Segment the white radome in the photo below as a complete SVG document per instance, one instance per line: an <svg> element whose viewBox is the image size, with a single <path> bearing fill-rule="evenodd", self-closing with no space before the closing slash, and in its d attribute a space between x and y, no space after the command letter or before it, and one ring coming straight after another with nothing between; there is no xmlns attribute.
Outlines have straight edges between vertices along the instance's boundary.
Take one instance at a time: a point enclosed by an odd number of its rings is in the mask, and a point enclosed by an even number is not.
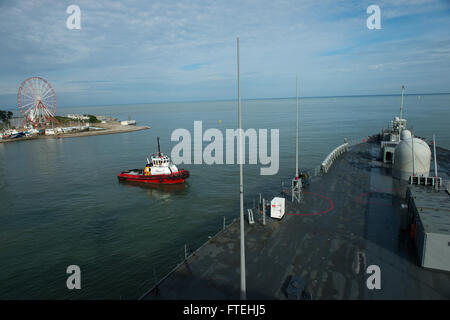
<svg viewBox="0 0 450 320"><path fill-rule="evenodd" d="M410 130L403 130L401 136L401 141L395 149L394 156L393 172L392 173L393 177L403 180L408 180L413 174L413 157L412 150L413 148L412 143L414 143L414 163L415 175L418 176L428 177L429 175L431 158L431 151L427 143L420 139L412 137Z"/></svg>
<svg viewBox="0 0 450 320"><path fill-rule="evenodd" d="M401 140L406 140L411 138L411 132L408 130L403 130L401 134Z"/></svg>

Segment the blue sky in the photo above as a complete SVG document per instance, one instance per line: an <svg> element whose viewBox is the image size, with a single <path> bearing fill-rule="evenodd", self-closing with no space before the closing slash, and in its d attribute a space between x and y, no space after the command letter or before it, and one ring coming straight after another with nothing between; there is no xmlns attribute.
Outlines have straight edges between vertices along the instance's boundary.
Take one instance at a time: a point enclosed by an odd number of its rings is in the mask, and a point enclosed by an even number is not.
<svg viewBox="0 0 450 320"><path fill-rule="evenodd" d="M15 107L18 88L23 80L31 76L41 76L50 82L55 89L60 106L231 99L236 98L236 37L240 36L241 54L241 85L243 98L291 97L295 95L295 75L300 75L300 96L319 96L399 93L402 83L406 86L406 93L450 92L450 0L429 0L369 1L264 0L138 1L60 1L0 1L0 107ZM373 3L381 7L381 30L370 30L366 27L367 7ZM67 6L77 4L81 10L81 30L66 29Z"/></svg>

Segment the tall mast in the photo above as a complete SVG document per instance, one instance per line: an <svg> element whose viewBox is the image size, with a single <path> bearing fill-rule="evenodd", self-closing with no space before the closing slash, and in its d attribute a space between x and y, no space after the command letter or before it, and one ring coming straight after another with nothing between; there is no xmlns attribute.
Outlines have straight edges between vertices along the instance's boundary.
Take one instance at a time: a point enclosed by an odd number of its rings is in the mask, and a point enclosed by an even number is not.
<svg viewBox="0 0 450 320"><path fill-rule="evenodd" d="M399 138L401 138L402 124L402 116L403 110L404 94L404 85L402 85L402 94L401 98L400 115L399 132Z"/></svg>
<svg viewBox="0 0 450 320"><path fill-rule="evenodd" d="M412 147L412 164L413 176L415 176L415 159L414 142L414 136L412 133L411 137Z"/></svg>
<svg viewBox="0 0 450 320"><path fill-rule="evenodd" d="M436 179L438 175L437 174L437 161L436 148L435 135L433 135L433 139L434 155L434 160L435 174Z"/></svg>
<svg viewBox="0 0 450 320"><path fill-rule="evenodd" d="M299 113L298 94L298 76L296 76L296 111L297 109L296 118L296 177L297 179L299 175L298 172L298 157L299 131Z"/></svg>
<svg viewBox="0 0 450 320"><path fill-rule="evenodd" d="M241 279L240 296L241 300L246 300L246 279L245 256L244 226L244 205L243 182L243 152L242 129L241 107L240 86L240 70L239 59L240 61L239 52L239 37L237 37L237 68L238 90L238 108L239 142L239 152L240 174L240 267Z"/></svg>
<svg viewBox="0 0 450 320"><path fill-rule="evenodd" d="M161 156L160 147L160 139L161 138L157 137L158 149L158 156Z"/></svg>
<svg viewBox="0 0 450 320"><path fill-rule="evenodd" d="M437 161L436 148L435 135L433 135L433 141L434 155L434 159L435 175L434 180L435 186L435 190L438 191L439 189L439 184L437 170Z"/></svg>
<svg viewBox="0 0 450 320"><path fill-rule="evenodd" d="M301 193L302 182L299 178L298 156L299 146L299 111L298 90L298 76L296 76L296 162L295 177L293 178L291 187L292 197L291 201L297 200L298 203L300 203L301 197L300 193Z"/></svg>
<svg viewBox="0 0 450 320"><path fill-rule="evenodd" d="M402 119L403 106L404 98L404 85L402 85L402 94L401 99L400 114L400 119Z"/></svg>

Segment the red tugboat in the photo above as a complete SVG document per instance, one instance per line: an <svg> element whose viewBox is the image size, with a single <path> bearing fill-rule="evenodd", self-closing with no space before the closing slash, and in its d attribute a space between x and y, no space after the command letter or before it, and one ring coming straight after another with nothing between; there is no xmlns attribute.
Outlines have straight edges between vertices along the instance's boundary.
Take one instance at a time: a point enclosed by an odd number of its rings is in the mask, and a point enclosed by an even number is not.
<svg viewBox="0 0 450 320"><path fill-rule="evenodd" d="M143 169L133 169L122 172L118 175L119 181L127 181L156 184L179 184L184 183L189 176L189 171L182 169L180 170L171 162L169 157L160 152L160 148L159 137L157 138L158 144L158 153L151 156L151 163L147 158L147 166Z"/></svg>

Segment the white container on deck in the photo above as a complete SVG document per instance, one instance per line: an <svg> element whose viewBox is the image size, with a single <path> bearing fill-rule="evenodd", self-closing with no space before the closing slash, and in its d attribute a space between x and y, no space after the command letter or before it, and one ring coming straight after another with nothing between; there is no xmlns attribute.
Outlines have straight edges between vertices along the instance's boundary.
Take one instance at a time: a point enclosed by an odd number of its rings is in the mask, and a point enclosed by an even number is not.
<svg viewBox="0 0 450 320"><path fill-rule="evenodd" d="M274 197L272 201L271 202L271 217L274 218L280 219L284 216L285 212L285 198L278 197Z"/></svg>

